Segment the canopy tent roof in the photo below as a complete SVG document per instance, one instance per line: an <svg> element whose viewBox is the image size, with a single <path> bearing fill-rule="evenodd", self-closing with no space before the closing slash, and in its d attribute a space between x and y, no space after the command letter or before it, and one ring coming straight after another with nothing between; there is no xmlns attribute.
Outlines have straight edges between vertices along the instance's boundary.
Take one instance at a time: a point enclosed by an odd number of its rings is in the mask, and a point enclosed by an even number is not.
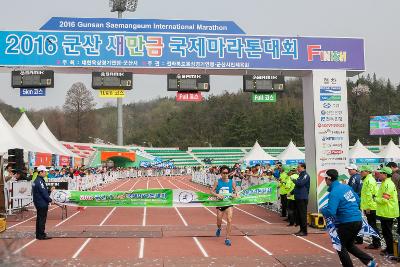
<svg viewBox="0 0 400 267"><path fill-rule="evenodd" d="M62 152L61 155L76 157L80 157L74 153L61 144L58 140L52 133L45 122L43 121L37 130L37 131L40 135L42 137L49 143L54 147L58 149L58 151Z"/></svg>
<svg viewBox="0 0 400 267"><path fill-rule="evenodd" d="M34 144L39 147L41 152L49 153L54 154L64 155L64 152L61 151L52 145L43 138L37 131L30 121L25 113L22 114L22 115L16 124L15 124L13 128L15 132L19 133L23 139L27 142L33 143Z"/></svg>
<svg viewBox="0 0 400 267"><path fill-rule="evenodd" d="M400 159L400 149L391 139L390 141L386 147L378 154L381 158L388 159L395 161L398 159Z"/></svg>
<svg viewBox="0 0 400 267"><path fill-rule="evenodd" d="M369 150L363 145L361 143L358 139L354 146L350 149L349 153L349 157L350 159L371 158L380 158L382 157L374 153Z"/></svg>
<svg viewBox="0 0 400 267"><path fill-rule="evenodd" d="M43 152L40 148L22 138L9 124L5 119L1 113L0 114L0 154L2 154L8 152L8 149L18 148L34 152Z"/></svg>
<svg viewBox="0 0 400 267"><path fill-rule="evenodd" d="M268 161L273 160L277 160L276 158L272 156L265 152L263 148L259 145L258 141L256 141L253 147L242 159L242 160L246 162L251 161L259 161L263 160Z"/></svg>
<svg viewBox="0 0 400 267"><path fill-rule="evenodd" d="M277 157L280 160L304 160L305 158L305 154L297 148L293 142L291 140L288 146L287 146L285 150L280 153Z"/></svg>

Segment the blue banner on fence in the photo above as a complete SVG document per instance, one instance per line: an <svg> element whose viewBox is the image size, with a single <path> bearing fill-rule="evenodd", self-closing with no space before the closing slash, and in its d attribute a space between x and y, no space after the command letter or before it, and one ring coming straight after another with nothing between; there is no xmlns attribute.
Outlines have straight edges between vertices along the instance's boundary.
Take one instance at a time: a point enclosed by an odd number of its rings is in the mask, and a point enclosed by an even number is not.
<svg viewBox="0 0 400 267"><path fill-rule="evenodd" d="M46 94L46 89L44 88L20 88L20 96L45 96Z"/></svg>
<svg viewBox="0 0 400 267"><path fill-rule="evenodd" d="M39 66L76 67L145 68L158 68L231 69L287 69L296 70L329 69L364 70L364 39L337 38L285 37L225 35L156 34L104 33L64 32L12 32L0 31L0 66Z"/></svg>
<svg viewBox="0 0 400 267"><path fill-rule="evenodd" d="M219 34L243 34L245 33L237 24L232 21L212 21L190 20L172 20L150 19L127 19L105 18L82 18L60 17L53 17L43 25L39 30L56 31L78 31L101 32L144 32L148 33L153 32L196 33Z"/></svg>

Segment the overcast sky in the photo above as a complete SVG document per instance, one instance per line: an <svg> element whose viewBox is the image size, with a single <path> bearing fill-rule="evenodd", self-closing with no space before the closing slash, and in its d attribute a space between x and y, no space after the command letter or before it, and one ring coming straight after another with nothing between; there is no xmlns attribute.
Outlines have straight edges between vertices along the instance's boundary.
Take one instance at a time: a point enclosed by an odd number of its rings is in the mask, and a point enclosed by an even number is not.
<svg viewBox="0 0 400 267"><path fill-rule="evenodd" d="M337 36L350 37L363 37L366 41L366 69L368 73L376 72L379 77L389 78L397 85L400 80L400 21L398 17L400 6L400 1L396 0L377 1L373 0L333 0L329 1L313 0L248 0L244 1L236 0L139 0L138 8L135 13L125 13L124 18L162 19L231 20L235 22L249 35L317 36L333 37ZM10 1L2 0L2 5L0 11L0 30L37 30L50 18L54 16L62 17L116 17L116 13L111 13L107 0L26 0ZM46 106L62 106L66 92L74 82L81 81L90 89L91 75L57 74L55 80L55 88L47 89L47 97L19 97L19 90L10 88L10 73L0 73L0 84L1 92L0 99L7 103L17 107L34 108L40 108ZM154 99L160 96L170 96L175 94L166 92L166 80L165 76L134 75L134 89L128 93L124 103ZM212 94L219 94L225 90L236 91L241 87L242 77L211 76ZM99 108L107 101L117 102L114 100L103 100L96 97Z"/></svg>

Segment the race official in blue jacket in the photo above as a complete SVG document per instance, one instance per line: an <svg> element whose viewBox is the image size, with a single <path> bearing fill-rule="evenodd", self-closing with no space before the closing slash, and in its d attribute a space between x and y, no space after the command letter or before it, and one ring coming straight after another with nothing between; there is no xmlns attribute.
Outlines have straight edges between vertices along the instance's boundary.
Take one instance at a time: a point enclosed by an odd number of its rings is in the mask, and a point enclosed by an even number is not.
<svg viewBox="0 0 400 267"><path fill-rule="evenodd" d="M35 207L37 211L36 224L36 239L41 240L47 240L52 238L48 237L45 232L45 227L47 216L49 203L53 202L49 195L44 178L46 174L47 170L45 166L40 166L36 169L38 170L38 175L32 185L32 189L33 201Z"/></svg>
<svg viewBox="0 0 400 267"><path fill-rule="evenodd" d="M329 187L328 191L329 193L327 206L321 209L321 213L326 217L333 217L335 220L335 224L337 228L337 232L341 243L341 251L337 251L341 262L343 266L354 266L349 255L349 252L362 261L366 266L376 266L376 262L372 257L361 250L354 244L356 237L362 226L362 220L361 213L359 208L360 204L360 198L349 185L341 184L338 180L338 171L334 169L328 169L324 175L326 183Z"/></svg>
<svg viewBox="0 0 400 267"><path fill-rule="evenodd" d="M298 236L307 236L307 210L309 194L310 184L310 177L306 170L306 163L299 163L297 169L299 176L297 179L293 179L294 184L295 182L295 187L293 191L294 197L295 197L295 201L297 213L299 219L300 227L300 231L295 234Z"/></svg>

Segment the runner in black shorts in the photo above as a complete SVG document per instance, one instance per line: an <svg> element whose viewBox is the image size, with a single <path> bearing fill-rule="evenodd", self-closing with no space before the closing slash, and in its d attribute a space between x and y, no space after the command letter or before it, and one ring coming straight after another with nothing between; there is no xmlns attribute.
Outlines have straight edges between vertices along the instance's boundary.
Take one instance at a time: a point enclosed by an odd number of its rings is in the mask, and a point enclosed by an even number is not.
<svg viewBox="0 0 400 267"><path fill-rule="evenodd" d="M215 196L221 200L226 196L237 197L237 192L236 185L228 176L229 172L229 168L226 166L222 166L220 170L221 170L221 174L222 178L218 179L214 184L211 190L211 194ZM225 244L228 246L231 246L230 233L231 235L231 227L233 211L233 205L217 207L217 227L216 236L219 237L221 233L222 221L225 213L226 217L227 224Z"/></svg>

